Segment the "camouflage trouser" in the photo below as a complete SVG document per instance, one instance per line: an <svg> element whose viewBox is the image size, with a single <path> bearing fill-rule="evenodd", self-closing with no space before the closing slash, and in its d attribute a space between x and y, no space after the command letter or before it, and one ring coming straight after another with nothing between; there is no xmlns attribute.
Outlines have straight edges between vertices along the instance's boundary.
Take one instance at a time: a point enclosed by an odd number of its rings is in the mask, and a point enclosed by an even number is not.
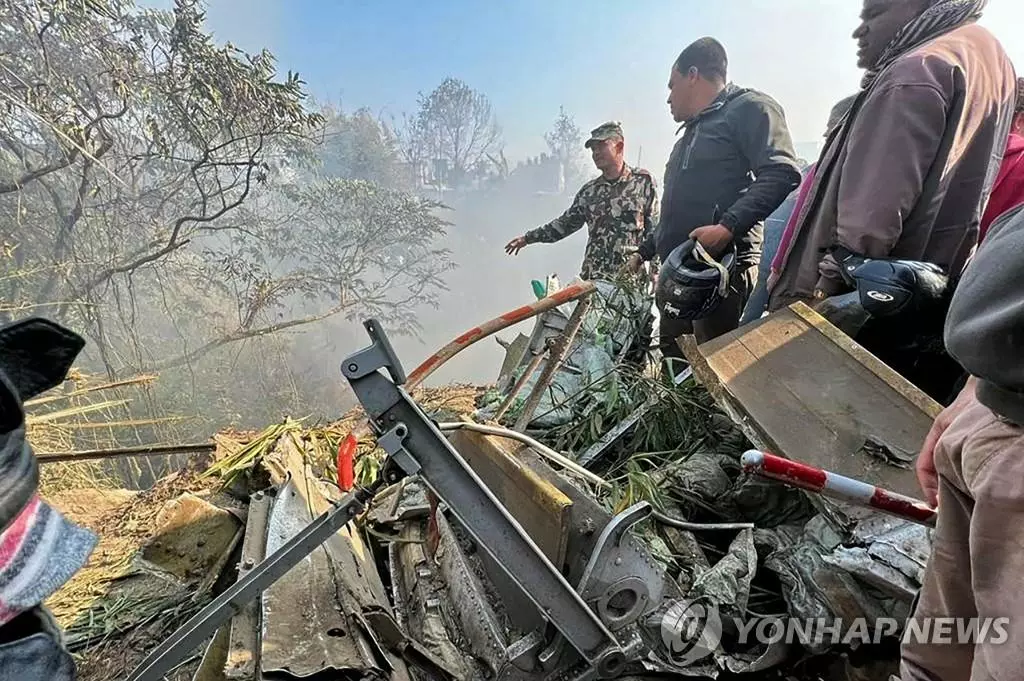
<svg viewBox="0 0 1024 681"><path fill-rule="evenodd" d="M0 681L72 681L76 678L74 661L63 645L60 630L48 611L40 606L19 616L0 628Z"/></svg>

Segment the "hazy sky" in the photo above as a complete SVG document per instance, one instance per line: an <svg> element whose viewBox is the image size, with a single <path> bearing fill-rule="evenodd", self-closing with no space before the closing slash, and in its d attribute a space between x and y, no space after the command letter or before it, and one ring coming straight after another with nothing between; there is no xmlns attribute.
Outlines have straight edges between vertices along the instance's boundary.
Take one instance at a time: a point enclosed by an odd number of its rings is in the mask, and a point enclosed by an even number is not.
<svg viewBox="0 0 1024 681"><path fill-rule="evenodd" d="M448 75L459 77L491 98L503 129L510 160L545 151L542 136L563 104L585 131L608 118L622 120L627 133L628 158L661 173L676 131L664 104L669 68L680 50L694 39L709 34L723 41L730 56L730 78L738 84L764 90L783 104L796 142L817 142L832 104L857 89L853 33L861 4L859 0L523 0L514 2L456 0L209 0L208 23L215 36L249 50L268 47L278 58L281 69L298 71L316 97L341 103L347 110L367 106L386 117L413 110L417 92L430 90ZM1016 64L1024 64L1024 4L1018 0L991 0L983 23L997 32ZM151 4L170 4L168 0L154 0Z"/></svg>
<svg viewBox="0 0 1024 681"><path fill-rule="evenodd" d="M298 71L316 98L342 104L349 111L365 106L385 117L413 111L418 91L429 91L448 75L460 78L490 97L505 134L507 156L512 161L547 150L542 138L563 104L585 131L610 118L624 121L629 162L640 160L660 181L676 130L665 105L669 68L681 49L704 34L720 38L729 52L731 78L739 85L754 87L772 95L784 106L796 143L817 143L832 105L858 88L853 32L858 22L861 0L305 0L208 0L208 27L220 41L230 41L251 52L266 47L278 57L280 71ZM503 241L533 227L542 212L548 220L558 214L507 206L495 210L506 224L461 265L437 309L420 313L425 330L420 338L393 338L407 369L455 335L531 299L530 281L556 271L564 283L577 273L586 238L586 229L557 244L528 248L517 259L504 256ZM489 340L472 347L432 377L429 383L494 380L501 362L501 347ZM1024 1L991 0L983 23L996 31L1010 55L1024 73ZM335 359L366 339L355 325L344 338L331 331L331 346L320 358L326 371L336 371ZM169 8L173 0L136 0L145 5ZM516 330L529 335L532 322ZM511 341L516 329L501 334Z"/></svg>

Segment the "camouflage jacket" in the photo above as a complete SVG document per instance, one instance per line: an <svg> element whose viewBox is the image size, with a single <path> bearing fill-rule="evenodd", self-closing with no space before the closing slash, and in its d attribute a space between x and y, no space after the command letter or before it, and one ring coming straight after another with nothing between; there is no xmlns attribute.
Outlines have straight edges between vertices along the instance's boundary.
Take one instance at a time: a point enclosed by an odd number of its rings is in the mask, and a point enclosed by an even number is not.
<svg viewBox="0 0 1024 681"><path fill-rule="evenodd" d="M576 232L586 223L590 229L580 276L585 279L597 278L615 280L631 249L637 247L654 231L658 221L659 204L655 181L647 170L626 166L622 176L614 180L608 180L601 176L586 183L579 191L569 209L559 217L545 225L530 231L525 236L527 243L554 243Z"/></svg>

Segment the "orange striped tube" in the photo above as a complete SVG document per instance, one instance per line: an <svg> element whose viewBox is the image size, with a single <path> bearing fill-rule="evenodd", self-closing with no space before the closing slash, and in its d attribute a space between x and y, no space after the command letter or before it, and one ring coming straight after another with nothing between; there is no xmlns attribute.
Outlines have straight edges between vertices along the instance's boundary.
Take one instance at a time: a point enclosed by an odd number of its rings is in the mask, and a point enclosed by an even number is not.
<svg viewBox="0 0 1024 681"><path fill-rule="evenodd" d="M408 375L405 389L410 393L441 366L460 352L481 340L497 332L548 311L561 305L587 296L596 290L595 283L584 281L566 287L551 295L506 313L466 332L456 338L429 357ZM360 439L370 434L369 424L365 422L350 432L355 438Z"/></svg>
<svg viewBox="0 0 1024 681"><path fill-rule="evenodd" d="M593 292L596 287L592 282L582 282L566 287L551 295L502 315L468 331L459 336L428 358L408 375L406 389L410 392L438 368L461 351L481 340L499 331L550 310L563 304L583 297Z"/></svg>

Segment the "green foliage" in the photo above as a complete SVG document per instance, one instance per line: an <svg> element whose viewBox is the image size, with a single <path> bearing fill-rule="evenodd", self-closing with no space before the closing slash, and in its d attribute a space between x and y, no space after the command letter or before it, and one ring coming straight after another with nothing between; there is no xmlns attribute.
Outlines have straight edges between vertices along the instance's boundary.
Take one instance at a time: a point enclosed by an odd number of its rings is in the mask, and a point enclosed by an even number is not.
<svg viewBox="0 0 1024 681"><path fill-rule="evenodd" d="M622 449L631 452L671 452L699 445L708 434L712 416L715 412L712 401L703 388L691 381L677 387L662 379L632 373L621 367L616 373L603 377L579 396L574 396L575 414L571 421L550 431L545 437L556 450L580 453L629 416L648 400L654 400L654 405L628 436L622 440Z"/></svg>
<svg viewBox="0 0 1024 681"><path fill-rule="evenodd" d="M373 314L404 329L415 329L415 309L433 301L452 262L436 243L447 230L438 205L401 193L402 170L394 135L364 112L348 115L307 105L304 82L294 73L278 74L273 55L264 50L253 54L214 41L205 28L202 7L196 0L176 0L173 11L136 8L129 1L0 0L0 264L0 321L32 313L58 319L87 337L85 365L113 377L162 369L160 378L137 407L154 417L168 412L194 417L180 432L182 440L227 424L246 425L307 411L315 401L320 415L343 406L336 376L328 386L321 363L300 356L297 336L284 333L325 320ZM301 388L303 363L314 379Z"/></svg>

